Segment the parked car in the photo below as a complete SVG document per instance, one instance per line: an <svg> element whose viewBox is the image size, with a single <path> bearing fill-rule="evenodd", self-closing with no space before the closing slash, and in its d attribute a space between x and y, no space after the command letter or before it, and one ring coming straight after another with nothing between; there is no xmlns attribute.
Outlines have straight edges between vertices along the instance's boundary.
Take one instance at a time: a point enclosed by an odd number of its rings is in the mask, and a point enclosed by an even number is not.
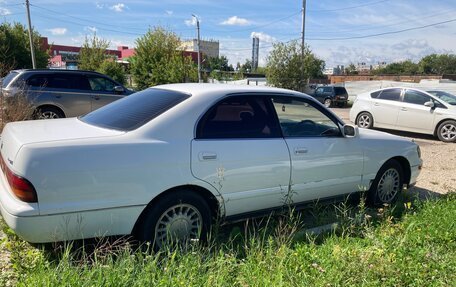
<svg viewBox="0 0 456 287"><path fill-rule="evenodd" d="M321 86L323 87L318 87L313 95L313 97L322 103L328 108L334 105L341 107L343 107L347 105L348 99L348 95L347 91L345 87L335 86Z"/></svg>
<svg viewBox="0 0 456 287"><path fill-rule="evenodd" d="M42 118L59 118L80 116L88 113L125 96L133 92L107 76L96 72L72 70L52 70L29 69L25 70L13 70L5 77L1 83L1 91L6 99L10 98L16 95L20 96L24 95L36 111L37 117Z"/></svg>
<svg viewBox="0 0 456 287"><path fill-rule="evenodd" d="M456 95L443 91L435 90L426 91L433 95L441 100L446 102L451 105L455 106L456 104Z"/></svg>
<svg viewBox="0 0 456 287"><path fill-rule="evenodd" d="M417 89L396 87L397 88L386 88L358 95L350 111L350 120L362 128L381 128L406 131L425 134L430 134L436 136L443 142L456 142L456 107L429 93Z"/></svg>
<svg viewBox="0 0 456 287"><path fill-rule="evenodd" d="M228 221L264 214L287 204L300 204L320 199L329 199L367 189L370 203L392 203L404 187L415 183L422 164L419 147L412 141L377 131L365 130L359 131L355 126L347 125L333 113L309 96L294 91L265 87L204 84L174 84L154 87L131 95L79 118L8 123L4 128L1 138L0 210L5 222L20 236L29 242L46 242L79 239L89 237L132 234L141 241L149 241L160 247L170 240L198 239L206 234L215 218Z"/></svg>

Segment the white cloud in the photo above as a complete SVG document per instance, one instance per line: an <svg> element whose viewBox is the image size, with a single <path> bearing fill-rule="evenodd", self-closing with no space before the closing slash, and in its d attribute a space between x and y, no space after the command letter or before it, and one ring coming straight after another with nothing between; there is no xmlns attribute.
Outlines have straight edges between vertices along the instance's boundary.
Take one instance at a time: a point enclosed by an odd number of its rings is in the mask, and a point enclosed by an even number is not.
<svg viewBox="0 0 456 287"><path fill-rule="evenodd" d="M57 36L61 36L66 34L67 30L66 28L54 28L50 29L47 29L47 31L48 31L53 35Z"/></svg>
<svg viewBox="0 0 456 287"><path fill-rule="evenodd" d="M0 6L0 16L4 16L12 14L11 13L11 11L10 10L6 8L1 8Z"/></svg>
<svg viewBox="0 0 456 287"><path fill-rule="evenodd" d="M251 24L251 21L248 20L244 18L241 18L237 16L233 16L220 23L222 25L240 26L246 26Z"/></svg>
<svg viewBox="0 0 456 287"><path fill-rule="evenodd" d="M110 9L115 11L116 12L123 12L127 7L126 5L122 3L117 3L119 4L116 4L110 7Z"/></svg>
<svg viewBox="0 0 456 287"><path fill-rule="evenodd" d="M96 27L92 26L88 26L83 29L92 33L96 33L98 30Z"/></svg>
<svg viewBox="0 0 456 287"><path fill-rule="evenodd" d="M173 15L174 12L170 10L167 10L165 11L166 15L170 16Z"/></svg>
<svg viewBox="0 0 456 287"><path fill-rule="evenodd" d="M185 24L188 26L196 26L197 22L196 18L194 17L190 18L192 19L185 20ZM200 21L201 23L201 20Z"/></svg>
<svg viewBox="0 0 456 287"><path fill-rule="evenodd" d="M251 34L251 38L252 38L256 37L260 39L260 45L261 43L262 42L271 43L276 41L276 38L273 37L265 33L261 32L252 32Z"/></svg>
<svg viewBox="0 0 456 287"><path fill-rule="evenodd" d="M99 2L95 2L96 8L101 9L102 9L106 6L105 5Z"/></svg>

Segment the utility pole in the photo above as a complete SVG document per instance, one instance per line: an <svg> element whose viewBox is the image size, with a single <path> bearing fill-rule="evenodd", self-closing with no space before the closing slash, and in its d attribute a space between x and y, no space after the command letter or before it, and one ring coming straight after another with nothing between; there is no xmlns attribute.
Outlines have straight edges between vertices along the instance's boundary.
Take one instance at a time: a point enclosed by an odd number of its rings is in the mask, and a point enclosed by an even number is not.
<svg viewBox="0 0 456 287"><path fill-rule="evenodd" d="M192 14L192 16L196 19L197 29L197 44L198 62L198 82L200 83L202 82L201 75L201 63L200 46L200 24L199 19L196 15Z"/></svg>
<svg viewBox="0 0 456 287"><path fill-rule="evenodd" d="M304 70L305 44L305 25L306 5L306 0L303 0L302 3L302 23L301 42L301 58L302 56L301 63L301 83L304 79ZM301 84L302 92L304 92L304 86L305 85Z"/></svg>
<svg viewBox="0 0 456 287"><path fill-rule="evenodd" d="M28 20L28 30L30 45L30 49L32 61L32 68L35 69L36 69L36 63L34 50L33 41L33 34L31 22L30 10L29 6L30 6L29 0L26 0L26 8Z"/></svg>

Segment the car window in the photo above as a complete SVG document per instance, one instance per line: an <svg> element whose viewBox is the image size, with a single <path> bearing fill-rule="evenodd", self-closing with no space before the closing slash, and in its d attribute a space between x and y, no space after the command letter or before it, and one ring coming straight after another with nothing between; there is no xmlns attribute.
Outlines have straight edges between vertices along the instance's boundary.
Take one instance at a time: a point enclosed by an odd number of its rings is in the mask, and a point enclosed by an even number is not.
<svg viewBox="0 0 456 287"><path fill-rule="evenodd" d="M323 88L318 88L316 91L316 93L323 93Z"/></svg>
<svg viewBox="0 0 456 287"><path fill-rule="evenodd" d="M201 139L230 138L268 138L281 137L280 129L271 109L269 99L263 96L232 96L220 101L207 111L198 124L196 138Z"/></svg>
<svg viewBox="0 0 456 287"><path fill-rule="evenodd" d="M306 100L287 97L273 97L273 104L279 119L284 137L316 137L337 136L341 135L338 125L330 118Z"/></svg>
<svg viewBox="0 0 456 287"><path fill-rule="evenodd" d="M394 89L386 89L382 91L378 97L380 99L387 100L398 101L400 100L401 90L402 89L396 88Z"/></svg>
<svg viewBox="0 0 456 287"><path fill-rule="evenodd" d="M48 80L48 75L34 75L32 76L26 80L26 84L31 87L44 87L48 86L49 78Z"/></svg>
<svg viewBox="0 0 456 287"><path fill-rule="evenodd" d="M110 92L114 91L114 87L116 86L116 83L103 77L90 76L88 77L90 85L92 91L97 91Z"/></svg>
<svg viewBox="0 0 456 287"><path fill-rule="evenodd" d="M337 87L333 88L335 89L335 95L342 95L347 94L347 92L345 88L343 87Z"/></svg>
<svg viewBox="0 0 456 287"><path fill-rule="evenodd" d="M431 97L425 94L418 91L412 90L406 90L404 94L404 98L403 101L407 103L417 104L418 105L424 105L424 103L431 101Z"/></svg>
<svg viewBox="0 0 456 287"><path fill-rule="evenodd" d="M129 131L138 128L191 96L179 92L150 88L139 92L138 92L96 110L80 118L84 122L93 125L106 128L125 131Z"/></svg>
<svg viewBox="0 0 456 287"><path fill-rule="evenodd" d="M428 91L428 93L430 93L437 97L443 101L447 102L447 103L452 105L456 105L456 96L452 94L442 91Z"/></svg>
<svg viewBox="0 0 456 287"><path fill-rule="evenodd" d="M55 75L50 75L48 76L48 80L47 87L51 88L60 89L71 89L72 87L72 78L70 75L66 75L54 74Z"/></svg>
<svg viewBox="0 0 456 287"><path fill-rule="evenodd" d="M4 87L8 86L8 85L18 74L18 72L13 71L8 74L8 75L3 78L1 82L1 86Z"/></svg>
<svg viewBox="0 0 456 287"><path fill-rule="evenodd" d="M323 89L324 93L332 93L332 88L330 87L324 87Z"/></svg>
<svg viewBox="0 0 456 287"><path fill-rule="evenodd" d="M371 98L378 98L378 97L382 91L380 90L381 91L377 91L370 94L371 96Z"/></svg>

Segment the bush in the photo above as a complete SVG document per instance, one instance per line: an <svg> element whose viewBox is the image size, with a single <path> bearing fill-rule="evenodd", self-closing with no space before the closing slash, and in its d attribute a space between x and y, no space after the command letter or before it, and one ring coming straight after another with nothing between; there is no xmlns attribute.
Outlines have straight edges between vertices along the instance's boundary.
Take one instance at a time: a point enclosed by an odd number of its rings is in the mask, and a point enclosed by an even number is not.
<svg viewBox="0 0 456 287"><path fill-rule="evenodd" d="M108 59L103 61L98 70L101 73L105 74L109 76L116 81L123 85L125 84L126 80L126 74L124 69L122 65L110 59Z"/></svg>

